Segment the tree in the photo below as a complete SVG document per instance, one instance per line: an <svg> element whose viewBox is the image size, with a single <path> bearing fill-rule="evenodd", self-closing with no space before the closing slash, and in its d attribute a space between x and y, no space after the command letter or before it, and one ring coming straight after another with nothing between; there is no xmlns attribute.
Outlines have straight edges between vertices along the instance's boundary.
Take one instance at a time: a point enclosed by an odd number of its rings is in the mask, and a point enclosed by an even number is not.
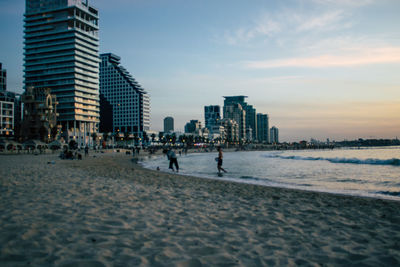
<svg viewBox="0 0 400 267"><path fill-rule="evenodd" d="M159 142L164 142L164 133L163 132L159 132Z"/></svg>

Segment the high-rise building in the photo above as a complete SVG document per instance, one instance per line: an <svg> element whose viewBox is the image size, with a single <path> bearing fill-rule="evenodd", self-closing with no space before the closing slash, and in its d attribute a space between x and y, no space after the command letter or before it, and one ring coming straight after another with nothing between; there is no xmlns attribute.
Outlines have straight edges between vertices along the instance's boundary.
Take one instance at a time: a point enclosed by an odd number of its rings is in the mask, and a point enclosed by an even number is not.
<svg viewBox="0 0 400 267"><path fill-rule="evenodd" d="M257 127L256 110L252 105L248 105L245 101L246 96L225 96L224 103L224 113L225 111L225 106L228 106L234 104L240 104L242 108L245 112L245 119L244 126L241 126L241 122L238 122L240 130L243 134L243 139L251 139L249 138L246 138L246 133L251 133L251 136L253 140L257 140ZM224 114L224 119L225 117L225 112ZM242 129L240 128L245 127ZM251 128L251 130L248 129Z"/></svg>
<svg viewBox="0 0 400 267"><path fill-rule="evenodd" d="M257 126L258 128L257 121L257 116L256 109L251 105L247 105L245 106L246 114L246 131L250 133L251 133L248 139L251 140L257 140Z"/></svg>
<svg viewBox="0 0 400 267"><path fill-rule="evenodd" d="M279 129L274 126L272 126L270 130L270 142L273 143L279 143Z"/></svg>
<svg viewBox="0 0 400 267"><path fill-rule="evenodd" d="M120 65L120 57L110 53L101 54L100 71L100 93L109 103L112 107L112 128L113 132L128 133L137 134L137 136L142 138L144 133L150 129L150 108L149 95L123 66Z"/></svg>
<svg viewBox="0 0 400 267"><path fill-rule="evenodd" d="M224 119L228 119L236 121L238 125L239 132L238 137L239 135L239 140L243 140L242 141L246 139L246 112L239 103L230 103L226 105L224 105L224 111L223 109L224 115Z"/></svg>
<svg viewBox="0 0 400 267"><path fill-rule="evenodd" d="M205 127L211 131L212 132L213 127L218 125L218 123L221 119L220 106L218 105L209 105L211 106L206 106L204 107L205 121Z"/></svg>
<svg viewBox="0 0 400 267"><path fill-rule="evenodd" d="M225 118L221 120L221 124L223 127L225 132L224 133L225 140L223 140L229 142L227 143L232 143L239 142L240 138L239 133L239 127L238 123L235 120L231 119Z"/></svg>
<svg viewBox="0 0 400 267"><path fill-rule="evenodd" d="M64 133L68 133L68 139L74 138L80 146L91 141L90 134L97 131L99 120L99 61L98 52L99 46L98 29L98 10L88 4L88 0L26 0L26 5L24 31L24 67L25 77L24 81L25 91L28 87L41 88L51 88L51 94L56 96L58 103L59 101L57 123L62 126Z"/></svg>
<svg viewBox="0 0 400 267"><path fill-rule="evenodd" d="M270 142L269 133L270 135L269 124L269 118L267 114L263 114L259 113L257 115L257 128L258 132L257 137L258 135L258 141L261 142L269 143Z"/></svg>
<svg viewBox="0 0 400 267"><path fill-rule="evenodd" d="M6 70L4 69L2 69L2 64L0 61L0 92L5 91L6 91L7 87L6 89L6 83L7 85L6 80L7 76L6 75Z"/></svg>
<svg viewBox="0 0 400 267"><path fill-rule="evenodd" d="M197 120L190 120L190 122L186 123L185 128L185 133L198 133L201 129L201 122Z"/></svg>
<svg viewBox="0 0 400 267"><path fill-rule="evenodd" d="M164 120L164 133L169 133L174 131L174 121L173 117L165 117Z"/></svg>

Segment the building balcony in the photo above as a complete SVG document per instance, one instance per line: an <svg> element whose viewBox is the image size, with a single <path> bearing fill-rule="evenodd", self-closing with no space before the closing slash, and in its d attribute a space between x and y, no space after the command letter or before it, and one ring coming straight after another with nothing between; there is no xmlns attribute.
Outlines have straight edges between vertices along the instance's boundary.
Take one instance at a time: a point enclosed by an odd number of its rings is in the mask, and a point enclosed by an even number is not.
<svg viewBox="0 0 400 267"><path fill-rule="evenodd" d="M73 29L64 28L66 29L61 29L50 31L43 32L37 33L26 33L24 36L25 39L33 38L38 37L51 35L55 35L69 32Z"/></svg>

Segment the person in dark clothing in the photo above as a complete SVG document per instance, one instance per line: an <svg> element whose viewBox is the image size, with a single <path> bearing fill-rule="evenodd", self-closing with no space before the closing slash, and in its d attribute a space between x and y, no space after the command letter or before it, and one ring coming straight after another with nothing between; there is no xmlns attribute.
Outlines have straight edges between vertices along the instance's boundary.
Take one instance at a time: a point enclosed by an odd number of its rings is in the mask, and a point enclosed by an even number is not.
<svg viewBox="0 0 400 267"><path fill-rule="evenodd" d="M220 172L222 171L226 173L227 172L223 167L222 169L223 159L223 155L222 148L220 147L218 147L218 162L217 160L218 164L217 162L218 173L222 173Z"/></svg>
<svg viewBox="0 0 400 267"><path fill-rule="evenodd" d="M169 169L175 170L173 169L173 165L175 165L176 171L177 172L179 172L179 167L176 154L175 153L171 148L167 153L167 156L170 162L169 165Z"/></svg>

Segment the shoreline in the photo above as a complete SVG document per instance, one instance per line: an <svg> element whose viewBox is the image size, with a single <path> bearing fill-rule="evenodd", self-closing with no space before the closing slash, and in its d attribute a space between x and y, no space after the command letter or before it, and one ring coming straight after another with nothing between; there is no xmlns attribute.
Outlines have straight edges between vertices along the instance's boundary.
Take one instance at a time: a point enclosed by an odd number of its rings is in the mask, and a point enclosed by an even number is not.
<svg viewBox="0 0 400 267"><path fill-rule="evenodd" d="M291 190L296 190L308 192L312 192L326 194L331 194L339 196L357 197L362 198L381 200L387 200L396 202L400 202L399 196L392 195L388 194L381 194L367 193L367 192L363 194L358 192L355 193L330 190L322 188L313 189L309 188L303 188L293 185L286 185L277 183L276 185L264 184L262 182L241 180L240 178L229 177L229 173L224 176L228 176L221 179L221 178L206 176L197 176L196 174L184 173L180 172L178 173L169 171L169 170L164 168L159 171L166 174L191 177L194 179L205 179L235 183L247 185L252 185L270 188L286 189ZM149 155L141 155L135 158L134 163L138 164L143 168L147 170L154 171L152 168L143 166L146 161L156 160L163 157L162 154L147 156ZM193 151L187 154L217 153L213 151L209 152L201 152ZM250 152L256 152L254 151L239 151L229 150L225 152L239 152L243 153ZM258 152L265 152L263 151L255 151Z"/></svg>
<svg viewBox="0 0 400 267"><path fill-rule="evenodd" d="M397 201L366 198L244 184L164 173L147 169L132 162L132 156L121 153L91 153L89 157L79 160L59 160L55 154L38 155L22 155L17 162L14 156L1 156L1 207L3 211L0 222L0 260L5 266L26 265L52 265L69 266L80 264L95 266L136 265L194 266L227 264L234 266L265 265L359 265L400 265L400 205Z"/></svg>

